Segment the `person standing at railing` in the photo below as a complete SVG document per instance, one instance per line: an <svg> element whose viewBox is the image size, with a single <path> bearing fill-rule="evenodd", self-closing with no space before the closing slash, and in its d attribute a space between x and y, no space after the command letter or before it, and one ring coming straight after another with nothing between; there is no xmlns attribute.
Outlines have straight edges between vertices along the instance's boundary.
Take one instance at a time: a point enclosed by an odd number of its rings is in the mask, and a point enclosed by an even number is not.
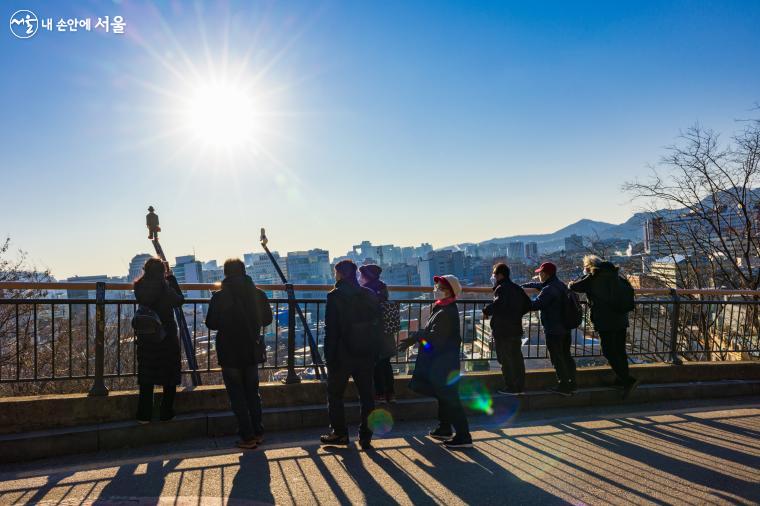
<svg viewBox="0 0 760 506"><path fill-rule="evenodd" d="M459 280L453 275L434 276L435 286L433 292L435 300L431 314L423 330L414 332L409 338L403 341L402 348L418 344L418 354L409 388L420 394L435 397L438 402L438 427L428 433L432 438L443 441L447 447L456 448L472 447L472 440L467 419L459 396L457 380L460 373L460 351L462 340L459 313L456 301L462 290Z"/></svg>
<svg viewBox="0 0 760 506"><path fill-rule="evenodd" d="M583 259L584 275L581 279L568 283L569 290L585 294L591 308L591 318L594 328L600 335L602 352L617 376L613 386L623 389L623 399L627 398L638 384L638 380L630 375L626 347L626 337L629 324L628 314L633 308L634 291L629 282L619 274L618 268L610 262L604 261L596 255L588 255Z"/></svg>
<svg viewBox="0 0 760 506"><path fill-rule="evenodd" d="M568 288L556 275L556 265L550 262L544 262L535 272L539 275L539 282L534 282L522 284L522 288L540 290L538 296L531 301L530 309L540 311L540 318L544 331L546 346L549 352L551 362L555 368L558 385L549 389L564 396L570 396L577 390L576 379L576 365L570 350L572 339L571 329L567 328L564 321L565 306L568 302Z"/></svg>
<svg viewBox="0 0 760 506"><path fill-rule="evenodd" d="M374 368L374 381L376 398L376 402L392 402L394 399L394 377L390 359L395 353L396 344L395 335L386 333L384 329L382 346L380 348L378 360ZM374 294L381 305L388 302L389 298L389 293L386 284L379 279L383 268L374 264L359 266L360 278L360 284L364 287L370 289Z"/></svg>
<svg viewBox="0 0 760 506"><path fill-rule="evenodd" d="M259 377L258 364L266 361L266 349L261 332L262 327L272 323L272 314L266 294L255 286L254 282L245 272L245 264L239 259L229 259L224 263L223 270L225 277L221 284L221 290L214 292L209 303L205 325L211 330L217 330L216 339L217 360L222 370L222 376L232 408L238 422L239 433L241 438L237 446L244 449L255 449L263 440L262 409L259 388Z"/></svg>
<svg viewBox="0 0 760 506"><path fill-rule="evenodd" d="M372 432L369 427L368 416L374 408L373 378L374 370L382 337L382 322L380 305L372 291L359 285L357 277L357 266L350 260L342 260L335 265L334 272L336 281L334 289L327 294L325 317L325 352L328 374L327 386L328 394L328 412L332 432L320 437L321 443L329 445L348 445L349 441L345 418L344 397L349 378L353 378L360 400L360 411L359 444L364 449L371 448Z"/></svg>
<svg viewBox="0 0 760 506"><path fill-rule="evenodd" d="M494 295L494 301L483 308L484 317L490 317L490 325L497 358L501 366L506 388L497 392L503 394L519 395L524 392L525 380L525 369L524 358L522 354L523 315L530 311L530 299L523 289L511 280L509 267L504 263L499 263L494 266L491 280L493 285Z"/></svg>
<svg viewBox="0 0 760 506"><path fill-rule="evenodd" d="M159 258L153 257L145 262L142 275L134 284L134 295L139 304L147 306L157 314L165 332L163 339L157 341L137 340L137 360L139 393L137 417L138 422L147 423L151 420L153 400L154 385L162 385L163 391L160 409L160 420L165 421L171 420L174 416L173 404L177 385L181 383L181 362L177 323L174 316L174 308L181 307L184 300L183 295L175 277Z"/></svg>

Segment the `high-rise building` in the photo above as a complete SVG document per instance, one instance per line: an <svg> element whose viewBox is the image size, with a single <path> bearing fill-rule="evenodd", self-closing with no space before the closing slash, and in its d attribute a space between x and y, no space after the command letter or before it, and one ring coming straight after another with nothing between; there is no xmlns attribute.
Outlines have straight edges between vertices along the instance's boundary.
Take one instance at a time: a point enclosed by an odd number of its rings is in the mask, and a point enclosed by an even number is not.
<svg viewBox="0 0 760 506"><path fill-rule="evenodd" d="M144 263L149 259L152 258L152 255L145 253L134 255L129 265L129 270L127 278L129 282L133 282L142 275Z"/></svg>
<svg viewBox="0 0 760 506"><path fill-rule="evenodd" d="M196 260L194 255L186 255L175 258L176 263L173 269L174 274L179 284L186 283L204 283L202 266L201 262ZM185 291L185 295L190 298L199 298L207 296L209 292L198 290Z"/></svg>
<svg viewBox="0 0 760 506"><path fill-rule="evenodd" d="M452 274L461 279L464 278L465 265L464 264L465 256L463 251L440 250L440 251L430 251L425 258L421 259L418 265L418 269L421 285L426 286L433 286L433 275Z"/></svg>
<svg viewBox="0 0 760 506"><path fill-rule="evenodd" d="M583 237L576 234L572 234L564 239L564 248L566 252L575 252L583 250L584 246Z"/></svg>
<svg viewBox="0 0 760 506"><path fill-rule="evenodd" d="M525 255L526 259L533 260L538 259L538 244L535 242L529 242L525 244Z"/></svg>
<svg viewBox="0 0 760 506"><path fill-rule="evenodd" d="M417 265L411 265L404 263L398 263L384 268L380 277L387 285L408 286L420 286L420 277ZM421 295L417 292L391 292L391 297L404 299L411 298L415 298Z"/></svg>
<svg viewBox="0 0 760 506"><path fill-rule="evenodd" d="M518 260L523 260L525 251L525 246L523 242L515 241L511 242L507 245L507 257L511 259Z"/></svg>
<svg viewBox="0 0 760 506"><path fill-rule="evenodd" d="M277 272L274 266L266 253L263 252L259 253L246 255L251 263L247 265L246 271L256 284L282 284L282 281ZM280 257L279 252L275 251L272 254L283 272L287 277L287 265ZM287 295L282 291L265 291L270 298L283 298Z"/></svg>
<svg viewBox="0 0 760 506"><path fill-rule="evenodd" d="M287 270L288 274L288 281L293 284L333 284L332 268L329 259L329 251L320 249L313 249L308 251L304 251L288 252L286 259ZM324 297L324 292L299 292L299 296L306 298Z"/></svg>

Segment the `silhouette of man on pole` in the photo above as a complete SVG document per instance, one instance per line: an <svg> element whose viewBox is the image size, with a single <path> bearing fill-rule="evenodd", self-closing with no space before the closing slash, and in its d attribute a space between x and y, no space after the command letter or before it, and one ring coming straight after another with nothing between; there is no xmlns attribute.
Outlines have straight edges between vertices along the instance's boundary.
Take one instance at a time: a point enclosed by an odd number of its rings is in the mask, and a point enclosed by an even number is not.
<svg viewBox="0 0 760 506"><path fill-rule="evenodd" d="M158 232L161 230L159 224L159 219L157 214L155 214L153 206L149 206L148 210L149 212L146 216L146 225L149 231L148 238L152 240L158 240Z"/></svg>

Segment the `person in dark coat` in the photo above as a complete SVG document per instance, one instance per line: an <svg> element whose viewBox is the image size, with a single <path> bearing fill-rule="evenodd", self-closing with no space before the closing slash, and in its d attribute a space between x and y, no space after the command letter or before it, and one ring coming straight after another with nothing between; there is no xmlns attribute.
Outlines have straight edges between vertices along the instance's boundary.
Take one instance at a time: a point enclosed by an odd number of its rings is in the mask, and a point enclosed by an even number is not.
<svg viewBox="0 0 760 506"><path fill-rule="evenodd" d="M224 264L223 270L225 277L221 285L221 290L214 292L209 303L206 324L209 329L216 330L216 343L217 357L232 409L237 419L240 437L238 447L246 449L255 449L263 440L262 409L259 388L259 378L258 363L264 358L259 355L262 319L258 305L262 297L266 301L266 295L256 287L253 281L245 272L245 264L239 259L228 259Z"/></svg>
<svg viewBox="0 0 760 506"><path fill-rule="evenodd" d="M394 399L394 377L390 359L392 355L387 355L388 349L385 353L381 352L374 369L374 381L376 398L376 402L392 402ZM381 304L389 300L389 293L386 284L379 279L383 268L374 264L359 266L360 278L360 285L371 290ZM383 335L384 342L393 343L391 353L395 352L395 336L391 336Z"/></svg>
<svg viewBox="0 0 760 506"><path fill-rule="evenodd" d="M149 230L148 238L152 240L158 240L158 232L161 230L159 224L159 219L157 214L155 214L153 206L148 207L148 213L146 216L146 225Z"/></svg>
<svg viewBox="0 0 760 506"><path fill-rule="evenodd" d="M613 297L619 276L618 268L612 264L594 255L584 256L584 276L579 280L570 282L568 286L570 290L585 294L591 308L591 318L594 328L599 334L601 341L602 351L616 375L615 385L623 389L623 397L627 398L630 393L637 385L638 381L629 374L628 358L626 351L626 336L629 323L627 312L621 312L615 309Z"/></svg>
<svg viewBox="0 0 760 506"><path fill-rule="evenodd" d="M557 276L555 263L545 262L535 271L539 276L540 283L527 283L520 286L524 288L540 290L539 294L531 303L530 307L532 311L539 310L541 323L544 329L546 345L558 379L558 385L550 390L565 396L570 396L577 390L576 381L576 365L570 350L572 340L571 329L566 328L564 322L564 311L567 298L568 288Z"/></svg>
<svg viewBox="0 0 760 506"><path fill-rule="evenodd" d="M490 325L498 361L501 365L506 388L497 392L503 394L522 394L525 386L525 369L524 358L521 352L523 331L523 317L530 309L530 299L522 288L511 280L509 267L503 263L499 263L494 266L492 279L494 294L494 301L483 308L484 317L490 317Z"/></svg>
<svg viewBox="0 0 760 506"><path fill-rule="evenodd" d="M372 433L368 423L368 416L374 408L373 378L374 368L380 343L358 343L358 329L376 323L376 328L381 326L381 309L376 297L372 291L359 285L356 266L351 260L342 260L335 265L335 287L327 295L325 318L325 334L324 345L328 376L327 384L328 394L328 412L332 431L328 434L320 437L321 443L332 445L345 445L349 443L348 432L345 420L344 397L349 378L353 378L360 400L360 411L359 444L364 449L370 449Z"/></svg>
<svg viewBox="0 0 760 506"><path fill-rule="evenodd" d="M154 385L162 385L163 393L160 411L160 420L165 421L174 418L173 403L177 385L181 383L181 368L180 345L178 337L178 329L173 310L182 306L184 298L176 279L166 265L158 258L150 258L145 262L142 275L134 284L134 294L137 302L150 308L158 315L165 331L165 338L159 342L144 342L138 339L136 352L137 358L139 392L137 420L146 424L151 420Z"/></svg>
<svg viewBox="0 0 760 506"><path fill-rule="evenodd" d="M453 275L434 276L435 287L433 293L435 301L431 314L423 330L415 332L404 344L418 344L418 354L409 388L420 394L434 396L438 401L438 427L428 433L432 438L443 441L446 446L453 448L473 447L467 419L459 397L458 384L451 378L457 378L460 372L460 360L461 336L459 315L456 299L462 290L459 280Z"/></svg>

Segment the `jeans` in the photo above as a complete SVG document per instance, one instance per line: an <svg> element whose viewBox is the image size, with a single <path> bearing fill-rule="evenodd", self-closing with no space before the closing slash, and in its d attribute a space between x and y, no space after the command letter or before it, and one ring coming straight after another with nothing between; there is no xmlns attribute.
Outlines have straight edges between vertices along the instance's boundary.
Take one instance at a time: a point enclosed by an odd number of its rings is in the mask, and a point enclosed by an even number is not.
<svg viewBox="0 0 760 506"><path fill-rule="evenodd" d="M137 419L143 421L149 421L152 417L154 384L140 384L138 402ZM174 417L173 404L176 392L176 385L163 385L163 393L160 408L160 420L168 420Z"/></svg>
<svg viewBox="0 0 760 506"><path fill-rule="evenodd" d="M374 360L363 359L354 361L343 361L338 368L328 366L328 379L327 383L328 397L328 411L331 427L334 433L342 436L348 434L345 418L344 395L349 379L353 377L360 399L360 405L361 421L359 429L359 437L364 440L370 440L372 432L368 424L368 416L374 408L373 380Z"/></svg>
<svg viewBox="0 0 760 506"><path fill-rule="evenodd" d="M576 378L576 365L570 351L572 338L570 330L562 334L547 334L545 338L550 357L551 362L555 369L559 384L569 386L574 386Z"/></svg>
<svg viewBox="0 0 760 506"><path fill-rule="evenodd" d="M625 385L635 381L630 375L627 355L626 350L626 329L615 331L598 331L601 339L602 352L617 376Z"/></svg>
<svg viewBox="0 0 760 506"><path fill-rule="evenodd" d="M434 395L438 401L438 411L439 427L443 429L449 429L453 426L457 436L469 436L469 426L459 395L457 386L446 386L441 388L437 388Z"/></svg>
<svg viewBox="0 0 760 506"><path fill-rule="evenodd" d="M241 439L247 441L256 436L263 434L262 415L262 409L259 391L259 374L256 364L244 368L222 367L222 375L232 409L237 419Z"/></svg>
<svg viewBox="0 0 760 506"><path fill-rule="evenodd" d="M394 381L393 370L391 365L390 358L385 358L379 360L375 365L374 374L375 393L380 396L390 394L394 394Z"/></svg>
<svg viewBox="0 0 760 506"><path fill-rule="evenodd" d="M495 339L495 347L498 362L501 364L501 368L507 389L518 391L523 391L525 384L525 367L524 358L521 349L523 340L519 337L506 337L504 338Z"/></svg>

